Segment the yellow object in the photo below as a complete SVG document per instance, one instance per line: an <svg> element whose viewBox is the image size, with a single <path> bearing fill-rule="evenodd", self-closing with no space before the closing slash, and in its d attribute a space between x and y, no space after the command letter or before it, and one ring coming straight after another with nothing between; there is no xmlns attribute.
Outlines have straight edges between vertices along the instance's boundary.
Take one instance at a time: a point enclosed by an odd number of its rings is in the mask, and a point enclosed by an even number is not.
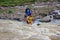
<svg viewBox="0 0 60 40"><path fill-rule="evenodd" d="M27 21L30 25L32 23L33 19L33 17L32 16L28 16L27 19Z"/></svg>

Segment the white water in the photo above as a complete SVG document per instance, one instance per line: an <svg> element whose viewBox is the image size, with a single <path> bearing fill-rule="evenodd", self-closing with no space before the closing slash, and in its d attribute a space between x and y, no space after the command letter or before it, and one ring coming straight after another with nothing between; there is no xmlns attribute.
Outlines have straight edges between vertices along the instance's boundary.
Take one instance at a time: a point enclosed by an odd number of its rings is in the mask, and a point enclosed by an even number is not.
<svg viewBox="0 0 60 40"><path fill-rule="evenodd" d="M0 20L0 40L60 40L60 30L59 32L60 26L53 24L53 25L50 23L41 23L40 27L39 25L38 27L36 24L32 25L34 24L30 25L29 25L23 22L14 21L8 20ZM36 26L35 27L35 25L36 25Z"/></svg>

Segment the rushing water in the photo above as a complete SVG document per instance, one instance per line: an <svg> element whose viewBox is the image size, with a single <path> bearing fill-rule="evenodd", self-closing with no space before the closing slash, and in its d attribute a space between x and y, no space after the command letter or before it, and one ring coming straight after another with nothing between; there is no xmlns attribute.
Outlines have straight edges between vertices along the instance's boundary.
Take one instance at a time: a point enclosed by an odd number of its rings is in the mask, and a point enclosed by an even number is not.
<svg viewBox="0 0 60 40"><path fill-rule="evenodd" d="M38 26L35 24L29 25L24 22L12 21L14 20L10 21L12 20L0 20L0 40L60 40L60 29L59 31L60 27L60 26L56 25L57 24L46 23L42 23ZM36 25L36 26L35 27L35 25Z"/></svg>

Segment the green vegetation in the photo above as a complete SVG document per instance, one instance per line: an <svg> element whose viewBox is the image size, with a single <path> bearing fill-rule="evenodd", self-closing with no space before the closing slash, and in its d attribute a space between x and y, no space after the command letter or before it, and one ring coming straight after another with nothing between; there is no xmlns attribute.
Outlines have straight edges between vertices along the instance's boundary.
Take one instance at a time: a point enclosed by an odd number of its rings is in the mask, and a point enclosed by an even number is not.
<svg viewBox="0 0 60 40"><path fill-rule="evenodd" d="M47 2L49 0L34 0L37 2Z"/></svg>
<svg viewBox="0 0 60 40"><path fill-rule="evenodd" d="M42 0L42 2L47 2L49 0Z"/></svg>
<svg viewBox="0 0 60 40"><path fill-rule="evenodd" d="M57 1L60 2L60 0Z"/></svg>
<svg viewBox="0 0 60 40"><path fill-rule="evenodd" d="M30 4L36 2L46 2L50 0L0 0L0 6L21 6L26 4ZM56 0L59 1L60 3L60 0Z"/></svg>
<svg viewBox="0 0 60 40"><path fill-rule="evenodd" d="M21 5L25 5L27 3L33 3L35 1L33 0L0 0L0 6L14 6Z"/></svg>
<svg viewBox="0 0 60 40"><path fill-rule="evenodd" d="M12 14L14 12L12 10L8 10L8 14Z"/></svg>

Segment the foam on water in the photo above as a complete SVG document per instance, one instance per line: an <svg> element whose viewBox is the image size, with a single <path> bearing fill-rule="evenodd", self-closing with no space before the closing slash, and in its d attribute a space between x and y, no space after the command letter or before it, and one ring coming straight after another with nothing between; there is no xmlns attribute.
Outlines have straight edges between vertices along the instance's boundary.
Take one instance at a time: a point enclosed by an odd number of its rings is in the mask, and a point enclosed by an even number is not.
<svg viewBox="0 0 60 40"><path fill-rule="evenodd" d="M57 30L52 27L51 28L48 28L49 26L47 25L47 27L45 28L45 27L43 27L43 24L42 27L39 26L39 27L36 24L28 25L28 24L24 24L24 22L12 21L11 20L0 20L0 24L2 24L2 25L0 25L0 34L1 36L0 36L0 40L7 40L8 39L8 40L52 40L51 38L58 40L59 37L60 37L60 31L58 31L58 29ZM2 26L4 24L8 26ZM7 21L9 21L7 22ZM7 24L8 23L8 24ZM46 25L46 24L45 24ZM49 25L50 25L50 24ZM35 25L36 25L36 26ZM52 28L52 29L51 29ZM10 34L10 35L9 35Z"/></svg>

